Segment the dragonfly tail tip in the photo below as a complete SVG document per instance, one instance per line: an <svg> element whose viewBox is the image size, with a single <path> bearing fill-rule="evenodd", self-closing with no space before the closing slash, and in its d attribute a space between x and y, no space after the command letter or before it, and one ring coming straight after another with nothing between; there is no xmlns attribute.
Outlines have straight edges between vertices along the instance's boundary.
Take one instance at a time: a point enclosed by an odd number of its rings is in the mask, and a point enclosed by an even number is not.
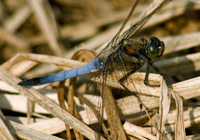
<svg viewBox="0 0 200 140"><path fill-rule="evenodd" d="M29 86L40 85L41 84L40 79L41 78L32 78L34 79L25 80L19 83L18 84L18 85L23 86Z"/></svg>

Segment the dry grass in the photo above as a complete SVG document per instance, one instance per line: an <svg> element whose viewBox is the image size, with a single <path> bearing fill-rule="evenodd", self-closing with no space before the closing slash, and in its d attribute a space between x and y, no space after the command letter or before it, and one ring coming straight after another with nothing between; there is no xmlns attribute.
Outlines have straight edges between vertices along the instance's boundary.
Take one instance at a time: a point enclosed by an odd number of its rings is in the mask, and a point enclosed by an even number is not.
<svg viewBox="0 0 200 140"><path fill-rule="evenodd" d="M129 77L128 81L126 84L131 92L137 92L143 107L138 103L138 99L134 96L125 96L114 99L112 96L116 94L125 92L124 88L117 82L117 77L108 76L106 89L106 93L103 97L105 110L104 117L106 124L102 123L104 136L100 136L92 129L89 126L97 124L98 116L93 106L98 110L98 105L102 103L102 98L95 95L82 94L87 92L86 81L85 77L95 83L99 83L101 79L97 79L92 75L86 76L77 80L73 79L63 82L43 85L30 88L23 87L16 85L21 80L16 77L30 78L43 75L62 70L66 70L80 66L94 59L95 55L99 53L116 33L121 26L121 22L128 14L130 7L133 2L128 0L124 1L118 0L117 2L113 0L107 1L98 0L94 1L71 1L67 0L43 1L30 0L28 1L18 0L18 2L14 3L8 1L4 2L0 2L0 20L1 24L0 29L0 49L1 54L0 59L2 64L0 68L0 139L32 139L36 140L49 139L98 139L114 139L118 136L125 140L127 136L131 139L200 139L199 129L200 115L199 101L200 89L200 79L199 75L200 67L200 56L199 52L200 40L200 26L199 21L200 5L198 1L180 0L174 0L149 20L137 35L147 37L154 36L158 37L165 42L165 52L163 57L155 63L159 70L167 76L164 77L157 74L150 74L149 79L149 83L157 83L161 85L160 87L149 87L144 85L144 68L139 72ZM126 29L151 10L153 6L142 1L137 7ZM97 99L91 104L85 100ZM120 71L115 74L120 76ZM111 137L107 136L110 132Z"/></svg>

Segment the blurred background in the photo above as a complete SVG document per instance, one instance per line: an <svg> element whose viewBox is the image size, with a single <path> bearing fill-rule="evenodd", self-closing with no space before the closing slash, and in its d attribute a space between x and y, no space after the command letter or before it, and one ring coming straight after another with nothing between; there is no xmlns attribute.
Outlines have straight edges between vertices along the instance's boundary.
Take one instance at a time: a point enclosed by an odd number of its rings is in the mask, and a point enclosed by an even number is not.
<svg viewBox="0 0 200 140"><path fill-rule="evenodd" d="M79 47L91 49L95 49L112 38L128 14L130 9L134 2L133 0L63 0L48 0L50 1L40 0L35 1L33 0L17 0L14 2L11 0L2 0L0 3L0 62L1 64L18 53L36 53L54 55L69 58L74 54L72 50ZM167 36L180 34L184 34L196 31L200 29L199 19L200 12L195 3L188 1L187 6L184 10L174 14L171 18L168 18L157 24L145 29L140 35L144 34L150 36L154 35L160 38ZM152 1L141 1L133 16L132 23L139 13L145 11L145 6L149 5Z"/></svg>

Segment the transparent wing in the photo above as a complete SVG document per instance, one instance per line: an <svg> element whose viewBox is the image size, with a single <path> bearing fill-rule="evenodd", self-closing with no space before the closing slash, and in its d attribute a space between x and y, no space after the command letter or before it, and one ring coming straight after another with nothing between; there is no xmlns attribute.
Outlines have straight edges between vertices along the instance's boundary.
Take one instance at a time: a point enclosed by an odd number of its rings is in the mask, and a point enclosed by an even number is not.
<svg viewBox="0 0 200 140"><path fill-rule="evenodd" d="M164 0L160 2L160 3L156 1L157 6L154 6L156 7L151 10L153 11L151 11L139 21L135 24L133 25L121 35L119 39L121 40L123 39L127 39L140 29L151 17L163 7L172 0Z"/></svg>
<svg viewBox="0 0 200 140"><path fill-rule="evenodd" d="M104 60L103 59L104 66L98 74L98 78L93 79L98 83L98 91L100 94L103 101L103 105L99 115L102 116L105 108L108 121L110 134L111 134L110 138L114 139L117 137L123 139L126 137L123 129L122 124L120 119L122 118L125 120L132 118L135 118L131 116L141 117L146 120L151 119L151 115L155 114L155 109L158 109L159 105L159 98L153 94L154 89L147 87L144 83L144 75L132 75L128 76L124 82L124 88L119 81L125 76L133 71L140 69L143 64L135 63L133 66L133 60L129 57L124 56L126 53L120 53L119 49L123 42L123 40L127 39L135 33L139 29L158 11L170 0L164 0L148 14L135 24L130 27L130 28L121 35L120 34L131 15L133 11L133 9L116 35L106 47L100 54ZM115 100L113 99L113 95L109 93L115 94L116 98L120 98L116 96L124 96L124 98L119 100L118 103L121 107L120 109L114 105ZM142 92L140 91L147 93L149 96L137 94ZM139 119L135 122L141 122L144 120ZM123 103L128 103L129 107L128 107ZM122 112L121 116L118 112ZM147 122L148 121L144 121L143 124ZM130 110L126 109L130 107Z"/></svg>
<svg viewBox="0 0 200 140"><path fill-rule="evenodd" d="M100 54L101 55L106 55L112 47L117 46L117 44L118 44L122 41L129 38L130 37L142 27L152 16L168 3L172 0L164 0L159 3L160 2L155 1L156 5L146 16L142 17L141 18L138 22L134 24L130 27L125 32L121 34L122 31L126 25L128 21L131 17L133 12L137 5L139 1L140 0L137 0L134 4L129 14L123 23L121 27L117 33L104 49L102 51ZM154 5L155 5L155 4L151 4ZM142 13L141 15L143 15Z"/></svg>
<svg viewBox="0 0 200 140"><path fill-rule="evenodd" d="M99 55L103 54L102 55L108 54L107 53L111 48L112 47L117 45L118 44L120 35L126 25L128 21L131 17L139 1L140 0L136 0L134 4L133 3L133 7L132 7L130 12L129 13L127 17L124 21L118 32L116 34L108 44L101 52Z"/></svg>
<svg viewBox="0 0 200 140"><path fill-rule="evenodd" d="M93 80L95 83L92 89L95 94L98 94L98 98L101 98L101 102L97 102L97 110L99 117L99 124L103 123L104 109L106 110L106 115L108 120L110 139L120 138L122 139L126 138L126 136L122 126L121 119L124 121L128 120L137 123L148 124L147 120L151 120L151 116L152 116L156 113L159 106L159 95L154 93L158 93L156 88L148 87L144 84L144 80L145 74L131 74L123 81L124 87L119 81L129 73L134 73L133 70L136 71L141 68L143 64L135 63L133 61L130 57L125 56L126 54L119 51L120 45L121 47L123 39L127 39L135 33L139 29L159 10L170 0L164 0L148 14L135 24L133 25L126 31L121 35L120 35L124 27L131 15L135 7L133 7L129 15L116 35L106 47L100 54L103 59L103 64L101 70ZM117 101L118 107L115 105L116 99ZM154 84L161 84L159 83L151 83ZM113 96L116 96L114 101ZM151 124L147 126L151 127ZM150 83L153 81L149 81Z"/></svg>

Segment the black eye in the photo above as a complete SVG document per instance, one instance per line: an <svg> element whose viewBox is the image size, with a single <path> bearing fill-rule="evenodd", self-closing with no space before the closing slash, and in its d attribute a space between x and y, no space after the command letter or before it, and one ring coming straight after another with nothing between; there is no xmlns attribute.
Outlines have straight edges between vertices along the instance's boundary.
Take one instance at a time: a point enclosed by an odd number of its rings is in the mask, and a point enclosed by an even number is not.
<svg viewBox="0 0 200 140"><path fill-rule="evenodd" d="M164 43L157 38L155 37L151 37L148 46L147 44L146 52L148 57L153 60L154 59L156 59L160 57L160 55L161 57L164 51Z"/></svg>
<svg viewBox="0 0 200 140"><path fill-rule="evenodd" d="M162 56L165 48L164 44L165 43L161 41L159 42L158 51L158 57Z"/></svg>

